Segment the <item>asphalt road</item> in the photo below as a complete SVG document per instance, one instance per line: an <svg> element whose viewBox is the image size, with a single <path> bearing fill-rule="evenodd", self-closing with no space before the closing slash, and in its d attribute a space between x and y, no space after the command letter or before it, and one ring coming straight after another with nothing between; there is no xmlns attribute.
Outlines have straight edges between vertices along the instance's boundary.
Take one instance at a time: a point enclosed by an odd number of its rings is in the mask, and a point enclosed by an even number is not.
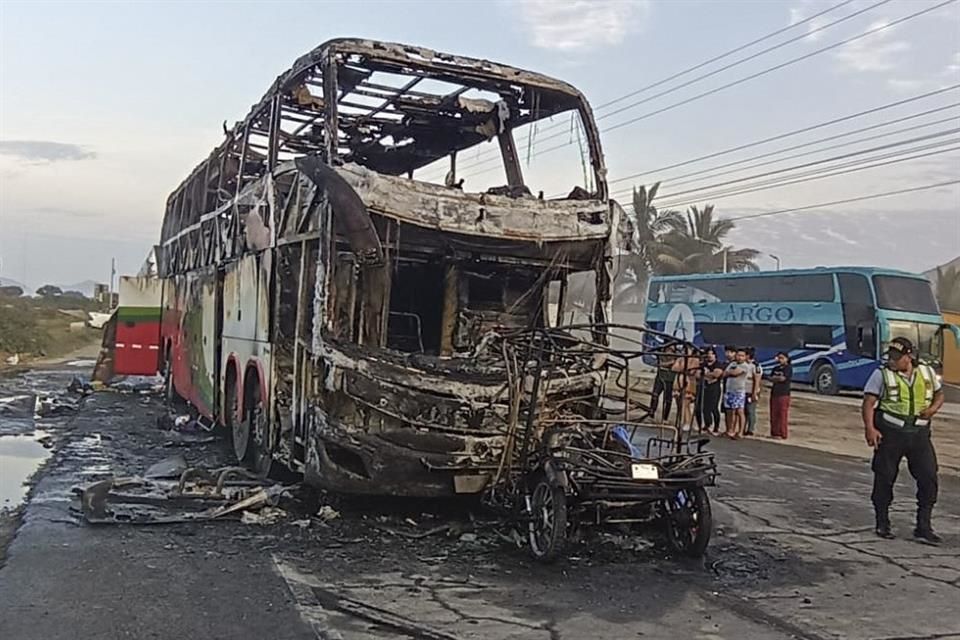
<svg viewBox="0 0 960 640"><path fill-rule="evenodd" d="M156 400L103 392L87 399L78 414L47 420L40 426L56 438L55 452L33 486L20 529L0 557L0 639L9 640L100 638L346 639L391 638L578 640L584 638L960 639L960 481L955 474L941 478L941 499L935 521L946 542L937 548L911 541L913 488L904 469L898 488L894 516L897 541L874 539L868 500L870 477L866 461L762 441L715 442L722 478L712 494L718 527L705 563L672 558L654 531L647 540L600 536L570 550L569 558L545 567L498 537L486 522L471 523L462 506L362 501L330 503L342 516L328 523L287 521L268 526L227 521L159 526L81 525L71 487L112 474L134 474L173 453L183 453L190 463L217 466L229 460L225 442L169 448L170 434L156 428ZM412 537L452 521L468 532Z"/></svg>

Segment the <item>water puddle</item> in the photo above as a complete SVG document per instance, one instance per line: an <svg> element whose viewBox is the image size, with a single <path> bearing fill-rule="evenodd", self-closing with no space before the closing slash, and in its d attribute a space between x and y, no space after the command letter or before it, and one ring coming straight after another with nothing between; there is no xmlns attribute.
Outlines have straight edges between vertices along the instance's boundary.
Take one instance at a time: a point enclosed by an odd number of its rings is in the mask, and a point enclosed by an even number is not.
<svg viewBox="0 0 960 640"><path fill-rule="evenodd" d="M66 363L65 366L75 368L88 368L92 369L96 364L97 361L93 359L83 359L79 360L74 360Z"/></svg>
<svg viewBox="0 0 960 640"><path fill-rule="evenodd" d="M16 508L26 497L28 489L24 484L28 479L52 453L43 444L49 441L50 435L42 431L37 431L29 434L13 435L0 435L0 511Z"/></svg>

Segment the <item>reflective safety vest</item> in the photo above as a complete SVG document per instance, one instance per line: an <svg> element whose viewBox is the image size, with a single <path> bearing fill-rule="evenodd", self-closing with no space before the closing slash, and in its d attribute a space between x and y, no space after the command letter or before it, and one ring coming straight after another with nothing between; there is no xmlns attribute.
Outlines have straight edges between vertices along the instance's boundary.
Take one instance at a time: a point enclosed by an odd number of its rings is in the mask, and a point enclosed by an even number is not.
<svg viewBox="0 0 960 640"><path fill-rule="evenodd" d="M915 369L912 383L886 366L882 368L884 392L878 406L884 421L894 426L927 426L930 420L916 419L917 415L932 404L935 390L935 374L928 365L918 364Z"/></svg>

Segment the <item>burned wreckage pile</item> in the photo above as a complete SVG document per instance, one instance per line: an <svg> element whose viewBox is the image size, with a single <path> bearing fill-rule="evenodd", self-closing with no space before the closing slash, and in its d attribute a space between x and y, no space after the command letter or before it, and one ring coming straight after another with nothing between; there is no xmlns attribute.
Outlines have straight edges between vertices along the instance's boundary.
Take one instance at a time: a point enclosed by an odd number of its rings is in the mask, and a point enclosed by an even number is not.
<svg viewBox="0 0 960 640"><path fill-rule="evenodd" d="M673 522L676 545L699 554L709 538L709 505L703 488L714 481L713 458L672 428L660 424L652 433L638 425L651 417L631 395L630 363L677 343L670 337L611 324L610 269L626 213L609 198L598 132L587 100L571 85L533 72L405 45L347 39L326 42L295 62L204 162L170 195L156 258L163 291L160 353L172 395L182 395L206 417L231 429L236 457L262 475L276 463L302 474L307 482L331 492L425 497L473 494L525 522L534 555L553 558L575 526L607 522L630 523L662 515ZM568 115L582 143L575 167L584 173L584 184L557 198L533 193L529 164L522 166L515 134L526 129L530 146L537 121ZM458 154L493 139L506 183L482 184L481 171L458 173ZM611 372L617 372L625 396L610 410ZM444 175L438 182L423 179L420 172ZM548 182L558 169L547 163Z"/></svg>

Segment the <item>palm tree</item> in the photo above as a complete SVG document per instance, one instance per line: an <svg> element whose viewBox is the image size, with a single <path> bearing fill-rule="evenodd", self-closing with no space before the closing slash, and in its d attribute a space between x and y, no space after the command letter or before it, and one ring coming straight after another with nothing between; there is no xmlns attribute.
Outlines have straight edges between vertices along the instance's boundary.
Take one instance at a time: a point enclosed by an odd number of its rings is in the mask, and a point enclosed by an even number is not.
<svg viewBox="0 0 960 640"><path fill-rule="evenodd" d="M681 213L671 210L659 211L652 203L660 184L655 182L648 191L644 185L634 189L632 195L633 211L632 216L628 214L621 229L621 245L627 251L617 257L614 278L616 292L614 299L615 304L638 302L646 288L648 277L654 266L653 260L660 237L667 232L682 227L684 223Z"/></svg>
<svg viewBox="0 0 960 640"><path fill-rule="evenodd" d="M695 206L689 208L684 222L663 234L657 240L651 260L654 272L661 274L674 274L718 272L723 270L725 260L727 271L758 271L755 261L761 252L748 248L736 249L724 245L723 240L735 227L734 220L714 218L714 205L706 205L702 210Z"/></svg>
<svg viewBox="0 0 960 640"><path fill-rule="evenodd" d="M951 311L960 311L960 269L956 266L950 266L945 269L941 267L937 267L937 274L936 289L938 302L942 310Z"/></svg>

